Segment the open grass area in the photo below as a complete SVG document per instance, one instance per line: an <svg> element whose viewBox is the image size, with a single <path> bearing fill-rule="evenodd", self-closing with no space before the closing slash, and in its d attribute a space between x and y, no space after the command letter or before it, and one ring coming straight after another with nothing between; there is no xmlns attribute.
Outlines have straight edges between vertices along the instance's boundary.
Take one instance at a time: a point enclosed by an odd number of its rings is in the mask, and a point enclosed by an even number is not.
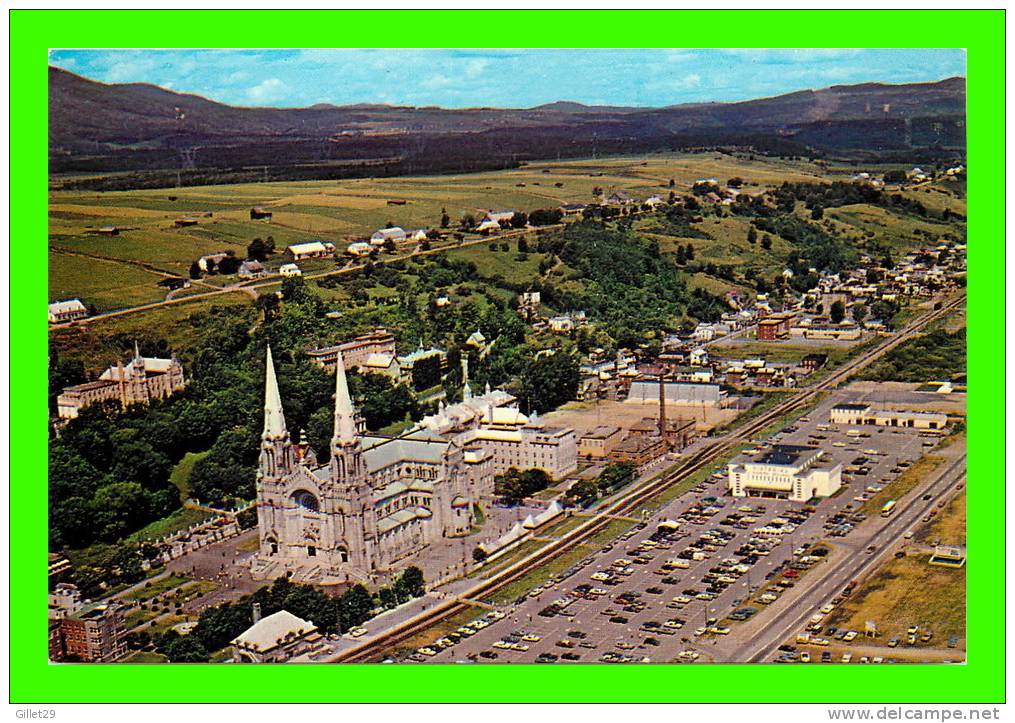
<svg viewBox="0 0 1015 723"><path fill-rule="evenodd" d="M159 664L168 663L168 659L163 655L159 653L148 651L137 651L132 653L121 661L122 663L145 664Z"/></svg>
<svg viewBox="0 0 1015 723"><path fill-rule="evenodd" d="M127 595L127 598L140 601L145 601L159 596L188 582L189 578L175 574L171 574L156 581L146 583L145 586Z"/></svg>
<svg viewBox="0 0 1015 723"><path fill-rule="evenodd" d="M188 452L184 456L176 465L173 469L170 475L170 482L179 490L181 503L189 497L189 479L194 466L197 462L207 456L208 451L201 452Z"/></svg>
<svg viewBox="0 0 1015 723"><path fill-rule="evenodd" d="M879 631L878 644L884 644L893 637L899 637L905 646L906 629L913 624L931 630L934 636L930 643L917 642L917 646L943 647L951 635L965 638L966 600L966 568L954 569L928 565L929 553L919 553L891 559L875 574L859 586L852 596L842 603L827 621L831 625L862 631L867 620L876 622ZM964 648L964 640L958 646Z"/></svg>
<svg viewBox="0 0 1015 723"><path fill-rule="evenodd" d="M922 544L933 544L938 541L942 544L964 546L966 542L967 529L966 520L966 496L964 492L951 500L932 523L920 527L915 533L914 540Z"/></svg>
<svg viewBox="0 0 1015 723"><path fill-rule="evenodd" d="M902 473L893 481L887 484L883 490L864 502L860 509L867 515L878 514L881 508L888 502L892 500L899 500L919 484L924 481L945 461L943 457L935 455L925 455Z"/></svg>
<svg viewBox="0 0 1015 723"><path fill-rule="evenodd" d="M561 537L572 530L589 521L590 518L582 515L571 515L560 520L538 533L540 537L555 538Z"/></svg>
<svg viewBox="0 0 1015 723"><path fill-rule="evenodd" d="M632 528L636 523L622 519L614 519L586 540L583 544L596 547L600 547L613 541L618 537Z"/></svg>
<svg viewBox="0 0 1015 723"><path fill-rule="evenodd" d="M543 584L597 550L597 547L589 544L582 544L569 551L532 570L520 578L484 597L483 601L493 604L507 604Z"/></svg>
<svg viewBox="0 0 1015 723"><path fill-rule="evenodd" d="M130 540L138 541L148 539L152 540L159 539L188 528L192 525L211 519L214 515L203 511L181 508L168 516L153 522L130 536Z"/></svg>
<svg viewBox="0 0 1015 723"><path fill-rule="evenodd" d="M139 609L135 609L125 616L124 623L124 629L128 631L136 627L144 624L150 621L156 617L157 613L149 610Z"/></svg>
<svg viewBox="0 0 1015 723"><path fill-rule="evenodd" d="M843 225L852 232L873 233L878 241L898 249L905 249L925 242L923 234L932 239L953 229L951 225L939 221L927 220L914 216L867 204L852 204L825 210L825 217L833 223L837 222Z"/></svg>
<svg viewBox="0 0 1015 723"><path fill-rule="evenodd" d="M48 285L50 299L55 300L78 298L93 305L100 312L159 301L165 298L166 290L157 284L164 277L138 267L118 262L50 251Z"/></svg>
<svg viewBox="0 0 1015 723"><path fill-rule="evenodd" d="M530 539L522 542L514 548L486 564L469 576L484 579L488 579L502 570L523 559L547 543L541 540Z"/></svg>

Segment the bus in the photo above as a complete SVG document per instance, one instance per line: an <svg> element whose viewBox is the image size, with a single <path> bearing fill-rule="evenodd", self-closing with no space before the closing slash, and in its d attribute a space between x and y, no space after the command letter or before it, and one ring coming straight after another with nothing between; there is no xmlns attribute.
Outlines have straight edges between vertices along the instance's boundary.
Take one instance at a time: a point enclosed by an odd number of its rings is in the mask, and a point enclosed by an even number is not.
<svg viewBox="0 0 1015 723"><path fill-rule="evenodd" d="M881 517L889 517L893 513L897 503L895 500L891 500L884 505L881 510Z"/></svg>

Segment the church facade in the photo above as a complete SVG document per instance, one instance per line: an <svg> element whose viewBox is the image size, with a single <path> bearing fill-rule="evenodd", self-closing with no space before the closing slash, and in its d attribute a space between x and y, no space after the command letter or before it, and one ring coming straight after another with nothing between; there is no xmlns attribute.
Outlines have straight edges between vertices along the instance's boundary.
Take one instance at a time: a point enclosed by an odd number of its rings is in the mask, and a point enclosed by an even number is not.
<svg viewBox="0 0 1015 723"><path fill-rule="evenodd" d="M253 577L266 580L290 572L294 579L321 582L352 580L368 581L397 568L401 560L445 539L468 534L473 522L473 508L479 495L475 478L468 474L462 445L425 430L399 438L362 435L349 392L342 356L337 358L334 424L328 464L319 464L314 451L304 444L294 444L287 430L270 349L267 354L264 419L257 485L257 506L260 546L252 566Z"/></svg>

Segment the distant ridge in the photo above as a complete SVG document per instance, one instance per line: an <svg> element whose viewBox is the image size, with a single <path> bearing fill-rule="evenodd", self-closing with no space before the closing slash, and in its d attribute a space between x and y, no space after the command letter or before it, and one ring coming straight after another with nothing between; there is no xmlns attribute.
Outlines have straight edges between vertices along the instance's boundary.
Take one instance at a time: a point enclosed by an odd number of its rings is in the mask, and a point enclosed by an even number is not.
<svg viewBox="0 0 1015 723"><path fill-rule="evenodd" d="M339 106L322 102L306 108L235 107L145 83L103 84L55 67L49 67L50 173L182 170L210 176L212 170L265 166L292 169L309 165L341 167L340 175L367 173L361 169L381 164L386 173L461 170L510 165L522 160L726 145L749 146L763 152L786 154L888 154L920 149L963 151L965 144L965 79L951 78L936 82L895 85L875 82L837 86L733 103L697 103L654 108L595 106L564 100L525 109L478 108L452 109L366 104Z"/></svg>

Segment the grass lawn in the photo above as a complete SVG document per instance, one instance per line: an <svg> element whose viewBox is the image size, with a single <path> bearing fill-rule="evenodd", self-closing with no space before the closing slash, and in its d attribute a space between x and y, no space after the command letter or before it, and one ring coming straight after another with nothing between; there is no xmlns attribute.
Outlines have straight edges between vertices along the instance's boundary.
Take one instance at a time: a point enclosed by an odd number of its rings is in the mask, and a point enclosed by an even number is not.
<svg viewBox="0 0 1015 723"><path fill-rule="evenodd" d="M125 630L130 630L138 626L148 622L156 617L157 613L147 610L137 609L132 611L125 617L124 624Z"/></svg>
<svg viewBox="0 0 1015 723"><path fill-rule="evenodd" d="M539 532L539 537L559 538L579 526L589 521L590 517L578 515L571 515L555 523L551 526Z"/></svg>
<svg viewBox="0 0 1015 723"><path fill-rule="evenodd" d="M170 475L170 480L175 487L179 490L181 503L189 497L189 478L195 464L201 459L208 455L208 451L202 452L192 452L186 453L179 463L175 466Z"/></svg>
<svg viewBox="0 0 1015 723"><path fill-rule="evenodd" d="M595 546L587 544L582 544L567 552L532 570L520 578L484 597L483 601L493 604L507 604L536 587L543 584L597 550Z"/></svg>
<svg viewBox="0 0 1015 723"><path fill-rule="evenodd" d="M531 554L547 543L541 540L530 539L522 542L514 548L495 559L485 564L469 576L487 579L506 568Z"/></svg>
<svg viewBox="0 0 1015 723"><path fill-rule="evenodd" d="M150 583L126 596L127 598L142 601L149 600L178 587L188 582L189 578L173 574L171 574L166 577Z"/></svg>
<svg viewBox="0 0 1015 723"><path fill-rule="evenodd" d="M905 645L906 630L911 624L933 631L934 637L930 643L917 642L917 646L943 647L952 634L964 639L966 612L966 568L954 569L928 565L929 552L891 559L876 573L862 584L827 620L828 624L862 631L867 620L876 621L879 632L878 644L883 644L893 637L899 636Z"/></svg>
<svg viewBox="0 0 1015 723"><path fill-rule="evenodd" d="M872 497L861 506L861 511L869 515L878 514L883 505L892 500L899 500L919 484L924 481L944 462L944 458L936 455L925 455L902 473L893 481L887 484L883 490Z"/></svg>
<svg viewBox="0 0 1015 723"><path fill-rule="evenodd" d="M143 664L155 664L168 663L168 659L163 655L159 653L148 651L136 651L131 654L120 662L126 663Z"/></svg>
<svg viewBox="0 0 1015 723"><path fill-rule="evenodd" d="M146 539L158 539L186 529L193 525L215 517L205 511L180 508L165 518L153 522L131 535L128 539L138 541Z"/></svg>
<svg viewBox="0 0 1015 723"><path fill-rule="evenodd" d="M163 634L175 625L188 620L186 616L174 614L169 614L156 621L145 631L154 636Z"/></svg>
<svg viewBox="0 0 1015 723"><path fill-rule="evenodd" d="M924 544L931 544L935 541L940 540L941 544L965 546L966 542L966 496L964 492L962 494L952 499L941 512L932 524L923 526L917 530L914 539L918 542Z"/></svg>

